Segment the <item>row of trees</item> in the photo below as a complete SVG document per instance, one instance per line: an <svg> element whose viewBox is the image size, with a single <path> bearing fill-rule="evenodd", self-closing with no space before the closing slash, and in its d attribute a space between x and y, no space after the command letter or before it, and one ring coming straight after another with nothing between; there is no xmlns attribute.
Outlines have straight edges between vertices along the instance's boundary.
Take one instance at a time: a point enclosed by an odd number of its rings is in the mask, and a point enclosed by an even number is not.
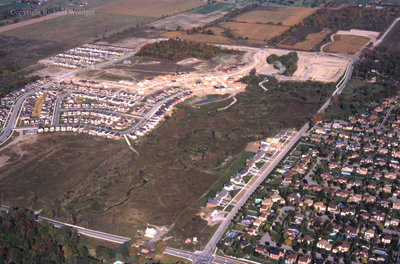
<svg viewBox="0 0 400 264"><path fill-rule="evenodd" d="M169 39L169 40L148 44L142 47L137 54L139 56L148 56L161 59L174 60L179 60L187 58L192 57L200 59L209 59L214 57L223 53L238 53L238 51L224 49L211 45L206 44L202 42L196 42L177 39Z"/></svg>

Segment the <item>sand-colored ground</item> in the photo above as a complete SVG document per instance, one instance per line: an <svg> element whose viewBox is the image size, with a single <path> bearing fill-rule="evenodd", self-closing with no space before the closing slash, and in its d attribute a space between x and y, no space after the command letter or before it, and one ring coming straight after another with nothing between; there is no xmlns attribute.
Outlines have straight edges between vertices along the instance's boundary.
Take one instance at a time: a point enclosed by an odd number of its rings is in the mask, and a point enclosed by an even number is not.
<svg viewBox="0 0 400 264"><path fill-rule="evenodd" d="M311 54L301 53L299 57L298 66L298 70L294 73L292 78L298 80L311 80L327 82L332 82L337 81L344 72L346 68L349 63L349 58L345 58L329 55Z"/></svg>
<svg viewBox="0 0 400 264"><path fill-rule="evenodd" d="M298 63L298 68L294 74L291 77L278 75L276 77L280 80L294 80L301 81L312 80L326 82L336 82L344 72L351 59L350 56L319 53L315 52L302 52L298 51L297 53L299 58ZM260 61L272 54L276 54L280 56L288 53L292 51L277 49L265 49L265 50L259 59ZM273 76L277 72L272 65L265 63L259 68L257 68L257 72L268 75L273 74Z"/></svg>

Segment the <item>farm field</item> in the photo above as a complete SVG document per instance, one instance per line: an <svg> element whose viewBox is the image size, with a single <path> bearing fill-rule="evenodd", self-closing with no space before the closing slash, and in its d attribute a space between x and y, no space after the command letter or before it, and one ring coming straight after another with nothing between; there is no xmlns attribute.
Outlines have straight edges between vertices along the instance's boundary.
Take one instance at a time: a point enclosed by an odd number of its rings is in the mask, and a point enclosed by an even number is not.
<svg viewBox="0 0 400 264"><path fill-rule="evenodd" d="M153 18L128 16L121 16L96 13L95 15L86 17L84 16L74 16L68 15L55 18L7 31L0 34L0 40L2 43L2 50L6 51L0 59L0 63L5 65L9 64L16 63L21 67L26 67L37 63L37 61L51 56L66 50L95 40L123 30L124 29L133 27L138 24L153 20Z"/></svg>
<svg viewBox="0 0 400 264"><path fill-rule="evenodd" d="M196 9L191 11L180 14L162 19L148 25L155 28L160 29L170 30L183 29L185 30L206 25L222 17L231 11L240 6L240 5L229 3L214 3Z"/></svg>
<svg viewBox="0 0 400 264"><path fill-rule="evenodd" d="M234 21L254 24L258 23L262 23L266 24L268 23L277 24L285 26L292 26L300 22L305 18L313 13L318 9L312 8L306 8L284 7L262 7L242 14L234 18Z"/></svg>
<svg viewBox="0 0 400 264"><path fill-rule="evenodd" d="M326 52L341 53L345 53L352 54L356 53L365 45L370 41L370 39L366 37L360 36L344 35L340 35L336 34L337 35L333 36L334 42L327 45L322 49Z"/></svg>
<svg viewBox="0 0 400 264"><path fill-rule="evenodd" d="M298 30L298 31L292 34L276 46L282 48L300 50L305 51L309 51L313 50L313 48L317 46L323 41L325 37L331 33L331 29L322 29L321 31L314 33L310 33L304 32L305 34L302 33L302 30ZM294 35L297 33L297 36Z"/></svg>
<svg viewBox="0 0 400 264"><path fill-rule="evenodd" d="M172 15L176 14L195 8L199 7L205 4L205 3L199 0L169 0L165 1L151 0L142 1L144 0L119 0L114 2L97 7L92 10L103 13L119 15L141 16L148 17L159 18L163 16Z"/></svg>
<svg viewBox="0 0 400 264"><path fill-rule="evenodd" d="M219 25L226 29L230 29L232 34L237 38L241 38L246 40L250 43L259 44L265 44L270 39L282 33L287 30L287 27L283 26L270 25L266 24L255 24L235 22L224 22Z"/></svg>
<svg viewBox="0 0 400 264"><path fill-rule="evenodd" d="M56 41L73 46L76 46L93 40L99 37L108 35L116 32L120 30L134 26L138 23L146 22L151 20L151 18L145 17L121 16L106 14L96 13L92 16L70 16L70 15L58 17L51 20L45 21L4 32L1 34L27 39Z"/></svg>

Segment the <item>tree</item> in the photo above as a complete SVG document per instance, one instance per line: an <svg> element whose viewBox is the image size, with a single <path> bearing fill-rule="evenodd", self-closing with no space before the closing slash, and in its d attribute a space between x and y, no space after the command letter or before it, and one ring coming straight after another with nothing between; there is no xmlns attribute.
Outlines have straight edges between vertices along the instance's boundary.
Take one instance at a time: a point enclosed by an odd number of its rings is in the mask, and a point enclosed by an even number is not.
<svg viewBox="0 0 400 264"><path fill-rule="evenodd" d="M164 240L160 240L156 242L155 247L155 253L158 255L162 255L164 253L165 249L165 244Z"/></svg>
<svg viewBox="0 0 400 264"><path fill-rule="evenodd" d="M115 256L113 250L110 249L106 247L102 246L98 246L96 249L96 256L107 261L108 261Z"/></svg>

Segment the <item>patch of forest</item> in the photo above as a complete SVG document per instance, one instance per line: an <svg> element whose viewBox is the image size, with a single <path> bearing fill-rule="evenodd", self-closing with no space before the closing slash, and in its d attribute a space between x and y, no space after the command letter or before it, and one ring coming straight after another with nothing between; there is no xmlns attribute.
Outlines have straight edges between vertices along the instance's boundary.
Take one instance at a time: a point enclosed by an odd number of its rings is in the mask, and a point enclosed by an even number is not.
<svg viewBox="0 0 400 264"><path fill-rule="evenodd" d="M273 64L275 68L279 70L279 68L276 64L276 62L280 62L285 68L285 72L284 70L283 75L288 76L292 76L295 71L297 70L297 66L298 58L297 52L291 52L285 55L279 56L275 54L270 54L272 55L268 56L267 61L269 64Z"/></svg>
<svg viewBox="0 0 400 264"><path fill-rule="evenodd" d="M57 228L45 222L40 222L36 221L36 215L30 212L16 209L12 209L9 213L0 214L0 263L96 263L100 262L90 256L87 248L79 243L79 237L77 232L71 228L67 227Z"/></svg>
<svg viewBox="0 0 400 264"><path fill-rule="evenodd" d="M210 59L218 55L225 53L234 53L236 54L240 52L238 51L226 49L223 49L216 46L206 44L202 42L198 42L182 40L178 39L169 39L167 40L148 44L142 47L137 54L137 56L147 56L159 59L176 60L181 60L187 58Z"/></svg>
<svg viewBox="0 0 400 264"><path fill-rule="evenodd" d="M40 78L37 76L26 76L18 71L19 67L17 65L13 65L11 66L0 66L0 98L5 96L9 93L19 88L20 88L26 84L34 81Z"/></svg>
<svg viewBox="0 0 400 264"><path fill-rule="evenodd" d="M353 79L347 86L340 95L334 98L334 102L328 109L324 118L333 120L346 118L350 115L361 112L365 109L366 104L373 102L378 102L388 97L398 94L400 90L400 84L398 81L400 78L400 55L397 51L393 51L384 47L380 47L376 49L367 51L363 59L354 66Z"/></svg>

